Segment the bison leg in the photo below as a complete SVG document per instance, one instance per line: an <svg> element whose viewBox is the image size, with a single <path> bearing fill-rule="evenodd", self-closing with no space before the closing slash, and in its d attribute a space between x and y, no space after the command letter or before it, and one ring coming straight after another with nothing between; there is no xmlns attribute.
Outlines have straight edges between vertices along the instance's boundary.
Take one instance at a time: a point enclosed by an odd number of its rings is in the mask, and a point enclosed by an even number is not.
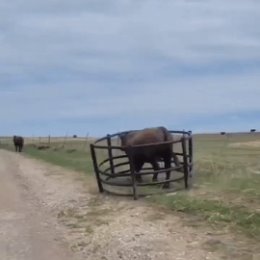
<svg viewBox="0 0 260 260"><path fill-rule="evenodd" d="M166 179L164 180L169 180L170 178L171 170L166 170L169 169L171 166L171 157L166 157L164 160L166 172ZM170 184L169 182L165 183L164 182L163 188L169 188Z"/></svg>
<svg viewBox="0 0 260 260"><path fill-rule="evenodd" d="M154 171L158 171L160 168L159 167L159 163L158 165L157 161L152 161L151 163L153 167ZM156 181L158 180L158 172L156 172L155 174L154 172L153 179L151 180Z"/></svg>
<svg viewBox="0 0 260 260"><path fill-rule="evenodd" d="M142 161L137 160L136 162L135 160L134 166L135 164L136 179L138 182L142 182L142 177L140 173L139 173L141 169L143 166L144 162Z"/></svg>

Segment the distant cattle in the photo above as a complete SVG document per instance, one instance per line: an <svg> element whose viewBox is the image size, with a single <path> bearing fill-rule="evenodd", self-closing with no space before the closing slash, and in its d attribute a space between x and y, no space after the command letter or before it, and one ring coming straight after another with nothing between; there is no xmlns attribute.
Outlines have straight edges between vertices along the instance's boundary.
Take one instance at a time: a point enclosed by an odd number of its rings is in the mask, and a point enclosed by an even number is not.
<svg viewBox="0 0 260 260"><path fill-rule="evenodd" d="M151 163L152 167L156 171L160 169L158 162L161 158L164 162L165 169L171 168L171 161L173 156L176 165L179 166L180 164L178 158L174 152L173 154L173 144L169 142L173 141L173 137L169 131L164 127L157 127L155 128L147 128L142 130L132 131L125 133L120 135L122 149L124 150L128 157L132 157L134 169L136 173L139 173L145 163ZM166 181L170 179L170 170L166 170ZM158 173L154 173L153 177L153 181L157 181ZM130 146L135 146L137 145L140 147L135 147L131 149L126 149ZM164 185L165 189L169 187L169 183L165 183ZM141 175L137 175L137 180L141 181ZM155 146L150 146L147 144L159 144ZM130 154L132 150L132 154ZM167 142L169 143L163 143Z"/></svg>
<svg viewBox="0 0 260 260"><path fill-rule="evenodd" d="M19 136L14 136L13 138L13 142L15 147L15 151L18 152L22 152L23 147L24 143L24 141L23 137Z"/></svg>

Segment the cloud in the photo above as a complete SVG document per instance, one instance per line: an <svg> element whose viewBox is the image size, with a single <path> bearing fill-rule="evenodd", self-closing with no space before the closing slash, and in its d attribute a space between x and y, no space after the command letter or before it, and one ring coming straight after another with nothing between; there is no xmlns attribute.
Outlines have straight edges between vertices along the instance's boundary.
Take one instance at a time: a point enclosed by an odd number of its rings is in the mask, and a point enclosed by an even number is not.
<svg viewBox="0 0 260 260"><path fill-rule="evenodd" d="M38 118L47 124L56 121L62 122L64 128L71 121L76 120L75 129L82 119L93 122L93 132L105 119L111 129L130 125L163 124L175 120L180 126L196 118L203 120L207 127L211 116L219 117L226 115L232 116L253 111L260 111L260 106L257 98L259 94L260 44L260 33L257 25L260 21L260 2L253 0L234 0L188 1L180 0L159 2L154 0L144 1L124 0L52 1L43 1L21 0L9 1L3 0L0 4L0 89L1 101L0 120L6 123L6 131L10 131L18 121L20 128L26 127L22 124L33 125Z"/></svg>
<svg viewBox="0 0 260 260"><path fill-rule="evenodd" d="M19 90L13 91L6 90L2 92L3 101L4 107L8 108L8 115L3 109L0 113L1 117L16 117L16 113L21 113L22 118L32 119L38 115L44 118L53 118L57 117L62 118L111 118L122 115L126 116L131 115L136 115L136 117L144 117L150 114L157 116L161 114L170 114L174 118L180 118L184 116L209 115L217 115L225 113L232 113L243 111L260 110L259 100L260 90L258 84L260 76L256 75L244 76L224 77L216 78L216 77L184 79L166 81L148 82L140 84L136 83L131 86L116 86L110 85L108 88L100 86L95 86L93 82L87 82L86 86L84 85L79 86L75 89L72 84L59 85L24 87ZM18 111L12 100L21 105L21 110ZM36 110L30 111L31 107Z"/></svg>

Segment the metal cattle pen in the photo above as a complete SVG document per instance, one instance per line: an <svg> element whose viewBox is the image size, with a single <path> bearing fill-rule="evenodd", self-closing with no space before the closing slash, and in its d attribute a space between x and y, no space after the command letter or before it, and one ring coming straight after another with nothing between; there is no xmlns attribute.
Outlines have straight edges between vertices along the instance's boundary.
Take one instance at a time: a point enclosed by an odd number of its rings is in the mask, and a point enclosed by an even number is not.
<svg viewBox="0 0 260 260"><path fill-rule="evenodd" d="M184 185L187 190L189 183L189 179L192 175L193 167L193 144L191 131L168 131L173 135L178 137L178 139L169 142L132 146L126 147L129 149L130 153L136 149L149 146L156 146L168 143L172 143L174 148L177 144L180 151L174 152L178 157L180 162L179 166L176 165L173 159L172 160L171 168L154 171L151 167L144 167L138 174L143 175L141 176L151 175L157 172L160 176L168 170L181 174L181 176L167 180L160 180L153 182L137 182L136 178L137 174L134 169L133 165L133 161L131 157L122 152L122 148L119 144L119 136L130 131L121 132L106 136L97 140L92 144L90 146L93 165L99 190L101 192L107 191L107 192L119 194L114 187L126 187L131 188L131 192L123 195L133 195L134 199L138 199L138 187L141 187L151 185L158 185L166 183L176 182L184 179ZM108 187L113 187L114 190L109 190Z"/></svg>

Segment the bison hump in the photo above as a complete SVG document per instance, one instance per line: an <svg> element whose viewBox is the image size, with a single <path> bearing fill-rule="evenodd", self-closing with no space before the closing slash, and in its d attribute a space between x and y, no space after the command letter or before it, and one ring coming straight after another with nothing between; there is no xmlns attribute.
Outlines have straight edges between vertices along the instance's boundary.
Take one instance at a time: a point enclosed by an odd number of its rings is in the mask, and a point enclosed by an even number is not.
<svg viewBox="0 0 260 260"><path fill-rule="evenodd" d="M126 145L139 145L153 143L158 143L166 141L170 141L172 140L172 136L171 135L166 128L162 127L157 127L159 128L149 128L137 131L129 132L126 138Z"/></svg>

